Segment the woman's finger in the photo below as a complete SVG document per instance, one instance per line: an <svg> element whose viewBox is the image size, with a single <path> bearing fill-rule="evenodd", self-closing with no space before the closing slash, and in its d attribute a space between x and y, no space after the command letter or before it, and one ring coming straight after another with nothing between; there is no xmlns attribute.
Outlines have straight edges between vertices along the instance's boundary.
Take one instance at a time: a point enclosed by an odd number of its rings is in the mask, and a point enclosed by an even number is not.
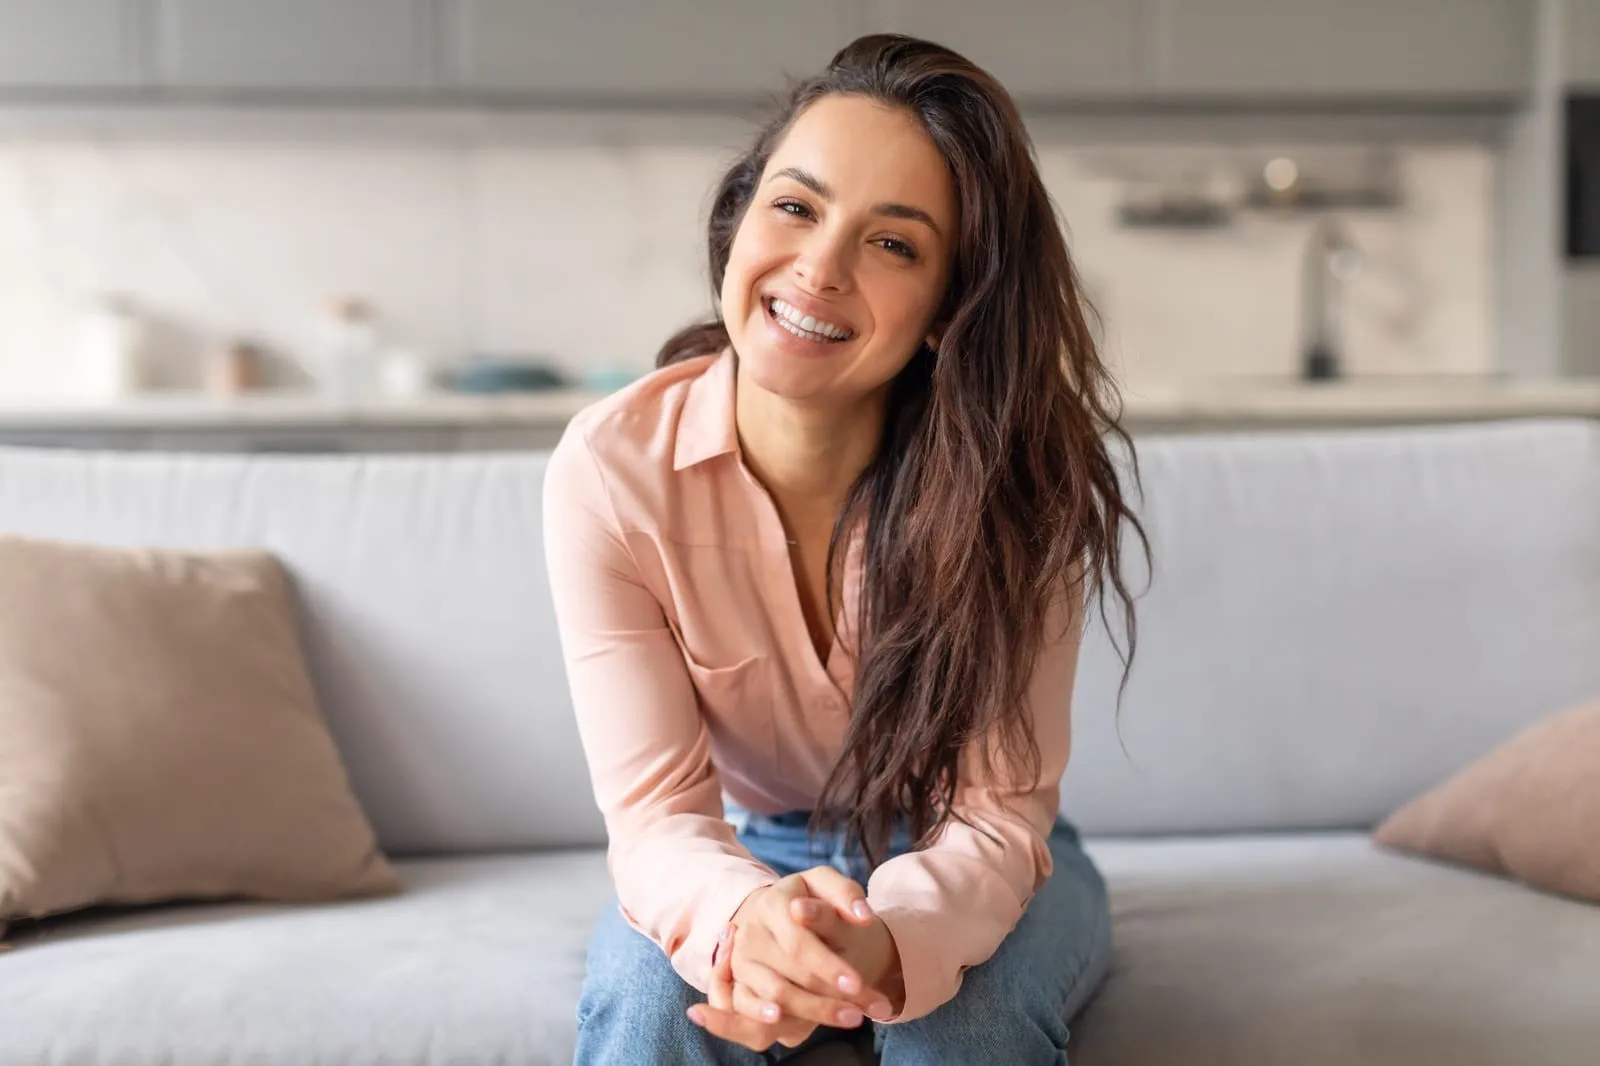
<svg viewBox="0 0 1600 1066"><path fill-rule="evenodd" d="M873 919L873 914L864 891L860 885L830 866L818 866L807 870L798 875L804 883L810 894L831 904L841 917L855 925L862 926L870 924Z"/></svg>
<svg viewBox="0 0 1600 1066"><path fill-rule="evenodd" d="M814 897L791 902L790 915L803 928L815 935L827 948L836 953L844 950L855 927L847 924L832 905ZM863 992L861 979L852 967L842 972L835 975L834 982L839 993L854 998ZM860 1002L867 1003L867 997L862 997ZM831 993L836 990L831 987L826 990Z"/></svg>
<svg viewBox="0 0 1600 1066"><path fill-rule="evenodd" d="M880 992L867 986L859 971L812 930L791 918L792 929L783 944L764 937L759 945L746 941L744 955L754 961L764 964L801 988L815 994L850 1001L863 1010L884 998ZM857 930L841 923L838 930L853 935Z"/></svg>
<svg viewBox="0 0 1600 1066"><path fill-rule="evenodd" d="M704 1004L697 1004L688 1010L688 1016L691 1021L713 1035L740 1045L757 1052L764 1052L777 1041L774 1028L751 1020L731 1011L720 1010Z"/></svg>
<svg viewBox="0 0 1600 1066"><path fill-rule="evenodd" d="M735 981L733 975L734 946L738 931L736 924L729 924L724 930L718 944L708 992L709 1003L704 1007L690 1008L690 1020L723 1038L733 1040L758 1051L764 1050L777 1041L791 1047L797 1046L807 1038L814 1027L794 1019L773 1023L740 1016L736 1008ZM755 1013L762 1013L758 1002Z"/></svg>
<svg viewBox="0 0 1600 1066"><path fill-rule="evenodd" d="M777 1030L740 1016L734 1011L735 985L733 974L733 951L738 932L737 926L730 923L720 936L708 990L709 1004L692 1006L687 1013L690 1020L720 1038L740 1044L754 1051L763 1052L777 1040Z"/></svg>
<svg viewBox="0 0 1600 1066"><path fill-rule="evenodd" d="M735 1010L748 1017L755 1016L771 1024L776 1024L778 1019L800 1019L820 1025L843 1028L856 1028L864 1019L864 1012L856 1005L840 998L838 994L818 995L796 985L778 973L759 963L751 962L744 967L735 992Z"/></svg>
<svg viewBox="0 0 1600 1066"><path fill-rule="evenodd" d="M792 875L770 886L768 898L744 920L739 957L756 959L800 986L823 995L861 988L860 976L843 957L832 951L814 934L792 916L790 909L796 902L811 898L799 875Z"/></svg>
<svg viewBox="0 0 1600 1066"><path fill-rule="evenodd" d="M790 914L797 922L827 941L844 925L844 921L833 906L815 897L808 897L791 901Z"/></svg>
<svg viewBox="0 0 1600 1066"><path fill-rule="evenodd" d="M804 883L795 875L778 882L756 908L752 908L741 923L738 948L735 952L736 982L744 983L744 967L751 962L759 962L801 989L818 996L849 1002L864 1013L885 998L877 991L866 987L861 975L848 961L792 916L789 907L808 898ZM860 932L853 927L841 926L841 931L850 935ZM831 905L812 899L828 910Z"/></svg>
<svg viewBox="0 0 1600 1066"><path fill-rule="evenodd" d="M733 979L733 946L738 931L736 926L729 924L720 939L708 993L710 1003L689 1008L688 1015L691 1021L717 1036L759 1052L764 1051L777 1042L792 1048L802 1043L814 1027L795 1020L769 1022L745 1015L753 1014L764 1018L773 1016L762 1011L763 1004L758 1001L752 1010L747 1002L744 1015L737 1010L736 1004L749 999L749 994Z"/></svg>
<svg viewBox="0 0 1600 1066"><path fill-rule="evenodd" d="M732 996L732 1009L742 1017L769 1025L776 1025L783 1019L783 1010L775 1001L765 998L765 994L751 987L748 979L759 970L763 975L763 984L768 990L772 984L764 977L771 972L769 968L746 959L741 966L741 978L734 986Z"/></svg>
<svg viewBox="0 0 1600 1066"><path fill-rule="evenodd" d="M786 1015L779 1011L779 1022L757 1022L767 1028L770 1039L792 1048L804 1042L816 1028L816 1023L808 1019ZM742 980L736 984L734 997L736 1014L748 1021L752 1019L752 1013L763 1018L772 1016L764 1010L772 1002L745 985Z"/></svg>

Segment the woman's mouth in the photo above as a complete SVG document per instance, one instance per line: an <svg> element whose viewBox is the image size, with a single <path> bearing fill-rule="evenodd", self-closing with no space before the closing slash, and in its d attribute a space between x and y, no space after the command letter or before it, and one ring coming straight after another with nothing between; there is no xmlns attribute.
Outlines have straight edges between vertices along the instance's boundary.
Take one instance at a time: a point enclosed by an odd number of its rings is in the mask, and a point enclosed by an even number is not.
<svg viewBox="0 0 1600 1066"><path fill-rule="evenodd" d="M846 327L827 322L802 313L778 298L767 298L764 302L767 311L777 325L798 338L822 344L842 343L854 337L854 332Z"/></svg>

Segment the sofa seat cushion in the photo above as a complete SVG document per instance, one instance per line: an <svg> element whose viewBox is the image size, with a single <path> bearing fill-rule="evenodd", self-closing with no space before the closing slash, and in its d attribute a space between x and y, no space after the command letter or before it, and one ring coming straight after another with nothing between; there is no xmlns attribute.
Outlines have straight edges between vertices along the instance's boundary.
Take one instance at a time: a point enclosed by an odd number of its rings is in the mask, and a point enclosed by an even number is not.
<svg viewBox="0 0 1600 1066"><path fill-rule="evenodd" d="M394 862L406 889L397 897L306 906L259 904L186 905L58 919L14 930L16 949L0 957L0 1066L306 1066L490 1064L569 1066L576 995L583 973L586 932L610 892L602 852L594 851Z"/></svg>
<svg viewBox="0 0 1600 1066"><path fill-rule="evenodd" d="M1108 876L1114 920L1114 971L1073 1036L1073 1066L1505 1066L1594 1064L1600 1041L1600 907L1542 894L1511 881L1383 851L1359 833L1103 842L1089 848Z"/></svg>
<svg viewBox="0 0 1600 1066"><path fill-rule="evenodd" d="M1513 883L1383 851L1354 834L1088 842L1088 849L1107 874L1116 924L1113 975L1074 1030L1072 1066L1487 1066L1592 1064L1600 1028L1600 908L1547 896ZM15 951L0 955L0 1066L305 1066L565 1065L571 1062L575 1011L589 927L611 895L601 851L397 861L407 891L398 897L305 906L262 904L186 905L69 917L18 928Z"/></svg>
<svg viewBox="0 0 1600 1066"><path fill-rule="evenodd" d="M120 911L95 911L16 927L13 951L0 954L0 1066L405 1066L570 1066L588 931L612 895L603 852L588 850L394 862L406 891L388 898L299 906L255 903L193 904ZM857 1061L839 1045L809 1053L804 1066Z"/></svg>

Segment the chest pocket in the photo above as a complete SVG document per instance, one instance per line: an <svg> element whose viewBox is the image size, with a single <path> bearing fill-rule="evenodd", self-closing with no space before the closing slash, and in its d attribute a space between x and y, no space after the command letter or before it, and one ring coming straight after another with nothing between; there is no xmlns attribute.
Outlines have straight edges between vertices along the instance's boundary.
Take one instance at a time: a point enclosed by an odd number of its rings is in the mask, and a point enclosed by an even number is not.
<svg viewBox="0 0 1600 1066"><path fill-rule="evenodd" d="M777 749L771 663L766 656L751 656L731 666L714 668L701 665L685 654L684 661L695 690L699 709L707 725L717 763L736 773L742 772L759 776L772 765Z"/></svg>
<svg viewBox="0 0 1600 1066"><path fill-rule="evenodd" d="M654 539L634 549L646 582L661 604L706 721L719 767L734 771L748 764L748 773L758 776L772 767L776 757L775 699L781 677L768 623L758 562L742 550L716 545L690 545Z"/></svg>

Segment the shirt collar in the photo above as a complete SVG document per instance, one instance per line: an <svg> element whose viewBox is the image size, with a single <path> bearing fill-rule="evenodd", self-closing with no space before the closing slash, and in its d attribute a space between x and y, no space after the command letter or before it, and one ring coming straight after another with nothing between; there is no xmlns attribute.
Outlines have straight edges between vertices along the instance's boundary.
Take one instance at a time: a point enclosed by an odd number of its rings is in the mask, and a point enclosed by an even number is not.
<svg viewBox="0 0 1600 1066"><path fill-rule="evenodd" d="M674 470L681 470L721 455L737 452L738 442L735 413L736 360L730 349L724 349L700 376L691 382L680 416L674 452Z"/></svg>

